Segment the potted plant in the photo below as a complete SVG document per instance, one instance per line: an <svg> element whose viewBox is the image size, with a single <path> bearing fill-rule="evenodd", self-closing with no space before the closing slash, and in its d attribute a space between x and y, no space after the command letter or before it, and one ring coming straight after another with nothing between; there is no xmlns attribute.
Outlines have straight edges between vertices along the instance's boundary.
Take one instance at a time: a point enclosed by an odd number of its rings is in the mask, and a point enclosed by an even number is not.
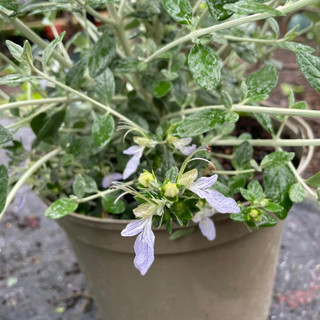
<svg viewBox="0 0 320 320"><path fill-rule="evenodd" d="M103 319L175 319L233 319L240 316L247 320L267 319L281 233L281 220L285 219L293 203L303 201L307 192L318 200L320 189L320 172L305 180L301 175L312 157L314 147L320 144L302 117L320 117L320 111L310 110L304 101L298 101L291 90L288 96L288 109L264 104L277 84L279 63L272 59L272 52L279 48L295 52L301 72L319 93L320 58L313 54L314 48L293 40L299 36L312 31L316 22L301 30L296 26L282 35L277 18L320 4L318 0L280 1L227 1L148 0L135 2L90 0L60 1L47 2L21 1L1 2L0 15L6 23L11 23L26 39L23 47L7 39L6 44L12 59L1 53L0 57L8 64L0 84L10 86L23 85L16 99L1 91L4 101L0 107L3 117L14 119L10 125L0 127L0 143L10 156L8 165L0 165L0 211L2 216L26 182L50 205L44 215L57 221L67 232ZM64 40L65 32L59 34L48 44L22 22L21 15L43 12L46 24L54 25L55 11L68 10L84 29ZM35 134L32 150L28 151L14 138L15 130L29 125ZM88 19L88 15L104 23L98 28ZM98 9L106 10L108 15L99 13Z"/></svg>

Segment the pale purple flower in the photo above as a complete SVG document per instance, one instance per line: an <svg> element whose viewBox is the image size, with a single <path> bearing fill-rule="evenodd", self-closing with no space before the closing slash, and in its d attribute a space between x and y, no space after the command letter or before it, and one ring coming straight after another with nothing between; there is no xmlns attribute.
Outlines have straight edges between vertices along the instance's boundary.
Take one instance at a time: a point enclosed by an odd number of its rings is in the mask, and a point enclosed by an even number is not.
<svg viewBox="0 0 320 320"><path fill-rule="evenodd" d="M217 181L218 175L214 175L210 177L202 177L200 178L189 186L189 189L196 194L202 199L205 199L208 203L211 206L220 213L239 213L240 209L237 204L235 200L229 197L225 197L224 195L219 192L209 188Z"/></svg>
<svg viewBox="0 0 320 320"><path fill-rule="evenodd" d="M182 153L183 154L187 156L191 154L196 148L196 145L194 144L193 143L190 147L189 144L191 143L192 139L189 137L190 138L174 139L172 142L172 143L176 149L180 150Z"/></svg>
<svg viewBox="0 0 320 320"><path fill-rule="evenodd" d="M211 209L207 208L203 208L198 212L195 215L192 222L199 223L199 227L201 232L208 240L213 241L216 237L216 231L213 220L209 217L211 217L216 213Z"/></svg>
<svg viewBox="0 0 320 320"><path fill-rule="evenodd" d="M137 236L134 246L134 250L136 255L134 260L134 264L136 268L140 271L141 275L145 275L152 264L154 260L154 246L155 238L154 234L152 230L152 216L151 216L138 220L136 220L128 224L125 229L121 233L121 235L127 237L139 235Z"/></svg>
<svg viewBox="0 0 320 320"><path fill-rule="evenodd" d="M143 152L145 148L144 146L136 145L137 146L132 146L122 152L127 155L133 155L130 160L129 160L123 173L123 180L125 180L135 172L136 172L138 167L140 163L140 160L143 154Z"/></svg>
<svg viewBox="0 0 320 320"><path fill-rule="evenodd" d="M49 82L47 79L42 79L40 82L40 86L42 90L46 90L47 87Z"/></svg>
<svg viewBox="0 0 320 320"><path fill-rule="evenodd" d="M123 179L123 175L121 173L113 172L115 173L111 173L103 177L102 184L103 188L108 188L111 184L114 181L118 181Z"/></svg>

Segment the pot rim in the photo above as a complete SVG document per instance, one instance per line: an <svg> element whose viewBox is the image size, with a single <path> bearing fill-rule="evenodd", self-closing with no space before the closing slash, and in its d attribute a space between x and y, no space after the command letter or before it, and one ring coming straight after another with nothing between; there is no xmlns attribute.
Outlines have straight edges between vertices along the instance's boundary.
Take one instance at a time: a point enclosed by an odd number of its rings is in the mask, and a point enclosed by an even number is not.
<svg viewBox="0 0 320 320"><path fill-rule="evenodd" d="M104 224L110 224L114 226L123 226L135 220L131 219L123 219L105 218L101 218L89 216L84 215L76 213L72 213L66 216L78 222L78 223L85 224L91 223L96 225L97 224L101 226ZM303 138L307 137L311 140L314 136L311 128L307 122L303 119L299 117L291 117L287 122L285 128L291 129L293 133L295 133ZM304 171L309 164L313 156L314 152L314 146L309 146L307 147L298 147L302 149L301 156L297 170L300 174ZM220 214L218 213L213 216L214 221L217 222L228 220L229 215L225 214ZM197 224L191 221L188 227L196 226ZM173 226L173 230L180 228L180 226ZM278 118L274 120L279 121ZM43 200L47 203L49 202ZM164 227L162 226L160 230Z"/></svg>

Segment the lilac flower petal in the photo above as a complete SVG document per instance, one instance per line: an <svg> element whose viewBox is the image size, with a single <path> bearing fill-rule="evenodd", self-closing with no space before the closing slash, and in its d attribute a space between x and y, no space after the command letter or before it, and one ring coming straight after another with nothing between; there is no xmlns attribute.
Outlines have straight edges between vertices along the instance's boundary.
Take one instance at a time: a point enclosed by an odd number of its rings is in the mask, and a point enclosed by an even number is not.
<svg viewBox="0 0 320 320"><path fill-rule="evenodd" d="M187 156L191 154L197 147L194 143L193 145L185 147L180 147L179 149L182 153L183 154Z"/></svg>
<svg viewBox="0 0 320 320"><path fill-rule="evenodd" d="M212 217L215 213L216 215L216 211L210 208L203 208L195 214L192 220L193 222L198 223L200 222L200 220L206 217Z"/></svg>
<svg viewBox="0 0 320 320"><path fill-rule="evenodd" d="M142 153L144 148L145 147L134 145L123 151L123 154L130 155L134 155L138 153Z"/></svg>
<svg viewBox="0 0 320 320"><path fill-rule="evenodd" d="M235 200L229 197L225 197L224 195L217 191L211 189L207 189L206 191L207 195L205 198L210 205L219 212L222 213L239 213L240 209L237 204Z"/></svg>
<svg viewBox="0 0 320 320"><path fill-rule="evenodd" d="M123 179L125 180L134 173L136 172L138 167L140 163L140 160L142 156L142 154L138 153L140 154L135 154L127 163L126 167L123 173Z"/></svg>
<svg viewBox="0 0 320 320"><path fill-rule="evenodd" d="M209 217L204 217L204 218L200 220L199 225L201 232L208 240L213 241L216 237L216 232L215 228L214 223Z"/></svg>
<svg viewBox="0 0 320 320"><path fill-rule="evenodd" d="M192 138L188 137L186 138L182 138L177 140L173 143L176 147L176 145L182 146L186 146L190 144L192 140Z"/></svg>
<svg viewBox="0 0 320 320"><path fill-rule="evenodd" d="M151 217L147 219L144 228L143 233L144 241L146 241L150 247L154 247L155 238L154 234L152 230L152 215Z"/></svg>
<svg viewBox="0 0 320 320"><path fill-rule="evenodd" d="M123 231L122 229L121 236L125 237L134 236L142 232L145 226L146 222L146 220L144 219L140 219L132 222L127 225Z"/></svg>
<svg viewBox="0 0 320 320"><path fill-rule="evenodd" d="M134 264L136 268L140 271L141 275L145 275L152 264L154 260L154 250L153 246L149 246L148 242L145 240L144 233L141 233L137 238L134 245L135 254L136 254L134 261Z"/></svg>
<svg viewBox="0 0 320 320"><path fill-rule="evenodd" d="M118 181L123 179L123 175L120 173L115 172L110 174L109 174L103 177L102 184L103 188L108 188L111 184L114 181Z"/></svg>
<svg viewBox="0 0 320 320"><path fill-rule="evenodd" d="M47 88L49 81L46 79L42 79L40 82L40 86L42 90L45 90Z"/></svg>
<svg viewBox="0 0 320 320"><path fill-rule="evenodd" d="M189 191L190 190L199 196L199 198L203 199L207 199L206 198L208 195L206 191L207 190L203 190L199 188L193 186L193 184L189 187Z"/></svg>
<svg viewBox="0 0 320 320"><path fill-rule="evenodd" d="M192 184L192 187L197 188L203 190L204 190L211 187L216 181L218 179L218 175L216 173L215 175L208 177L202 177L200 178Z"/></svg>

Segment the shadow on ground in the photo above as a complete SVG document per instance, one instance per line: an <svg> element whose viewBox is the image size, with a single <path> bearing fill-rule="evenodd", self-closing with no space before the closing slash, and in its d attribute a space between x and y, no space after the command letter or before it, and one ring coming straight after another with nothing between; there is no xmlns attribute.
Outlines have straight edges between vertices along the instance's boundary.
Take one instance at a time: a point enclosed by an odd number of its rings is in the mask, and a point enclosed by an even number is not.
<svg viewBox="0 0 320 320"><path fill-rule="evenodd" d="M2 222L0 232L0 320L95 320L99 319L94 304L88 295L83 277L63 232L55 222L44 217L43 213L46 207L33 192L27 193L26 205L18 212L17 208L13 205ZM280 257L272 306L269 320L320 320L320 247L319 243L320 235L320 215L319 208L314 202L306 201L304 203L294 206L286 222Z"/></svg>

